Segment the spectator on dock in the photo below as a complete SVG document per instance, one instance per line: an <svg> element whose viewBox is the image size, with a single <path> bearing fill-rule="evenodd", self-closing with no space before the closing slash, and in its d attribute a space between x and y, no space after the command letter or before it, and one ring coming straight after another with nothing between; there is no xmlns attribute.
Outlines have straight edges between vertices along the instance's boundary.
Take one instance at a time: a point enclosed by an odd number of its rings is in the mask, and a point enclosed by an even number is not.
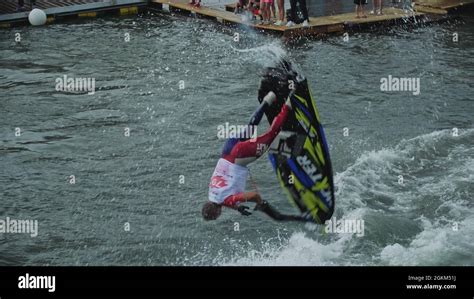
<svg viewBox="0 0 474 299"><path fill-rule="evenodd" d="M259 17L261 18L260 2L257 0L237 0L234 12L236 14L241 14L239 13L247 14L248 18L253 20Z"/></svg>
<svg viewBox="0 0 474 299"><path fill-rule="evenodd" d="M263 6L263 1L261 0L248 0L249 2L247 6L247 10L253 15L255 19L258 17L261 19L259 20L263 20L262 14L263 14L262 10Z"/></svg>
<svg viewBox="0 0 474 299"><path fill-rule="evenodd" d="M276 19L276 11L275 4L275 0L272 0L270 8L271 10L271 14L273 17L273 19Z"/></svg>
<svg viewBox="0 0 474 299"><path fill-rule="evenodd" d="M373 9L370 13L370 14L379 15L383 15L382 8L382 0L374 0L372 1L373 5Z"/></svg>
<svg viewBox="0 0 474 299"><path fill-rule="evenodd" d="M412 13L414 12L413 7L414 2L413 1L413 5L411 0L404 0L403 5L403 9L405 13Z"/></svg>
<svg viewBox="0 0 474 299"><path fill-rule="evenodd" d="M261 0L262 6L262 10L261 8L263 20L262 24L267 25L269 25L271 22L271 7L273 0Z"/></svg>
<svg viewBox="0 0 474 299"><path fill-rule="evenodd" d="M301 11L303 15L303 20L304 18L303 24L304 28L309 26L309 20L308 11L306 5L306 0L290 0L290 18L291 18L286 25L288 27L294 26L297 19L297 3L299 3Z"/></svg>
<svg viewBox="0 0 474 299"><path fill-rule="evenodd" d="M356 14L357 14L356 18L367 18L367 16L365 14L364 5L368 4L367 3L367 0L354 0L354 4L356 4Z"/></svg>
<svg viewBox="0 0 474 299"><path fill-rule="evenodd" d="M284 21L285 14L284 5L284 0L277 0L278 8L278 12L279 16L278 17L278 21L273 25L279 26L283 25Z"/></svg>
<svg viewBox="0 0 474 299"><path fill-rule="evenodd" d="M246 8L248 4L247 2L249 1L243 0L238 0L236 4L234 12L235 14L242 13L244 9L245 8Z"/></svg>
<svg viewBox="0 0 474 299"><path fill-rule="evenodd" d="M26 10L24 6L24 0L18 0L17 11L18 12ZM36 7L36 0L30 0L30 8L33 9Z"/></svg>
<svg viewBox="0 0 474 299"><path fill-rule="evenodd" d="M198 8L201 6L201 0L191 0L189 3L189 4L194 6Z"/></svg>

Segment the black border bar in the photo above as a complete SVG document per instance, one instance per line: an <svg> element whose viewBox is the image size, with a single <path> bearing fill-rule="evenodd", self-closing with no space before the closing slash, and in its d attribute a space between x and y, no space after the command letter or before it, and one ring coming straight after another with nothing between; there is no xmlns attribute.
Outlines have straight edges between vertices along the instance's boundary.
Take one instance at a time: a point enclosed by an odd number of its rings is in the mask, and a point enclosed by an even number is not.
<svg viewBox="0 0 474 299"><path fill-rule="evenodd" d="M228 295L243 297L260 294L266 297L281 296L318 298L322 296L349 297L359 296L384 298L391 297L405 297L474 298L474 267L469 267L0 267L0 299L33 296L67 298L114 297L130 296L136 298L147 296L185 297L224 297ZM18 289L19 278L27 273L31 276L55 276L55 292L51 293L44 289ZM408 284L455 285L455 289L422 289L418 290L406 289ZM413 280L413 277L419 277L420 281Z"/></svg>

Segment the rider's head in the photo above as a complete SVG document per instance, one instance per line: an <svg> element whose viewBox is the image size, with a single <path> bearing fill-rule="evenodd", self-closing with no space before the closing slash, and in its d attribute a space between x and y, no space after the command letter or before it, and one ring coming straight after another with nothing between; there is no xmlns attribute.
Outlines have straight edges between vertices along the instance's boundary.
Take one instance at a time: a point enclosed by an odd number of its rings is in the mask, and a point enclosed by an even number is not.
<svg viewBox="0 0 474 299"><path fill-rule="evenodd" d="M221 212L221 205L218 204L210 201L207 201L203 206L202 211L202 215L203 217L206 221L211 220L215 220L220 216Z"/></svg>

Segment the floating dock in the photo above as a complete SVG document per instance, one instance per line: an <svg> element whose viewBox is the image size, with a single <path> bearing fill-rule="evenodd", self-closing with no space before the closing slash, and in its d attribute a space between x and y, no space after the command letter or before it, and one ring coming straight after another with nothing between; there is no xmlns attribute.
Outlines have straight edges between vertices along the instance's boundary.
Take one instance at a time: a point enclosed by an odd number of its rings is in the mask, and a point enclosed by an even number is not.
<svg viewBox="0 0 474 299"><path fill-rule="evenodd" d="M51 23L59 21L80 18L92 18L108 14L123 15L135 14L147 8L148 4L148 0L36 0L36 7L43 10L48 16L47 22ZM11 27L24 25L28 25L28 17L29 11L20 12L16 12L17 4L18 0L0 0L0 27ZM29 0L25 0L25 6L29 10Z"/></svg>
<svg viewBox="0 0 474 299"><path fill-rule="evenodd" d="M449 13L456 13L457 11L469 6L474 5L474 1L470 0L416 0L417 7L419 7L422 9L430 9L428 8L444 10L448 12Z"/></svg>
<svg viewBox="0 0 474 299"><path fill-rule="evenodd" d="M235 4L226 5L224 10L203 6L197 8L188 4L188 0L151 0L150 5L158 9L165 9L175 12L201 16L205 18L210 18L227 25L231 25L246 26L254 28L259 31L276 34L291 38L306 36L316 36L333 33L340 33L363 27L380 26L397 23L405 23L409 20L415 19L420 22L433 22L446 18L448 11L440 7L432 6L416 6L416 12L406 14L402 9L391 7L383 8L384 15L367 15L367 18L357 18L355 13L347 13L328 16L316 17L309 17L309 27L304 27L301 25L296 25L291 27L270 25L264 25L254 21L244 21L240 15L234 13ZM467 0L463 2L474 3L474 0Z"/></svg>
<svg viewBox="0 0 474 299"><path fill-rule="evenodd" d="M188 0L36 0L37 6L45 11L48 17L48 22L50 23L64 19L87 18L111 13L121 15L136 14L143 10L165 10L214 20L230 26L253 28L257 31L274 34L288 38L293 38L305 36L317 36L361 30L365 28L389 26L395 24L436 22L447 18L448 14L452 13L474 4L474 0L416 0L415 12L407 13L397 7L385 7L382 15L369 15L371 4L366 7L367 18L357 18L355 12L343 13L314 17L310 17L309 27L297 25L291 27L260 24L254 21L245 21L242 16L234 13L235 4L229 4L219 8L204 5L198 8L188 4ZM0 27L9 27L28 24L28 12L12 12L16 7L16 0L0 0Z"/></svg>

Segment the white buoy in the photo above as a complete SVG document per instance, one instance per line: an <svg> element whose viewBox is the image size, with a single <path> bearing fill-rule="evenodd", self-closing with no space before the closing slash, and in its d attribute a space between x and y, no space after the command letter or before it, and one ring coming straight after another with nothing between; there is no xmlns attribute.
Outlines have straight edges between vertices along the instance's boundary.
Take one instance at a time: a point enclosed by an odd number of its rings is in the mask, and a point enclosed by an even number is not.
<svg viewBox="0 0 474 299"><path fill-rule="evenodd" d="M44 11L40 9L34 8L29 14L28 19L31 25L36 26L40 26L45 24L47 20L47 17Z"/></svg>

